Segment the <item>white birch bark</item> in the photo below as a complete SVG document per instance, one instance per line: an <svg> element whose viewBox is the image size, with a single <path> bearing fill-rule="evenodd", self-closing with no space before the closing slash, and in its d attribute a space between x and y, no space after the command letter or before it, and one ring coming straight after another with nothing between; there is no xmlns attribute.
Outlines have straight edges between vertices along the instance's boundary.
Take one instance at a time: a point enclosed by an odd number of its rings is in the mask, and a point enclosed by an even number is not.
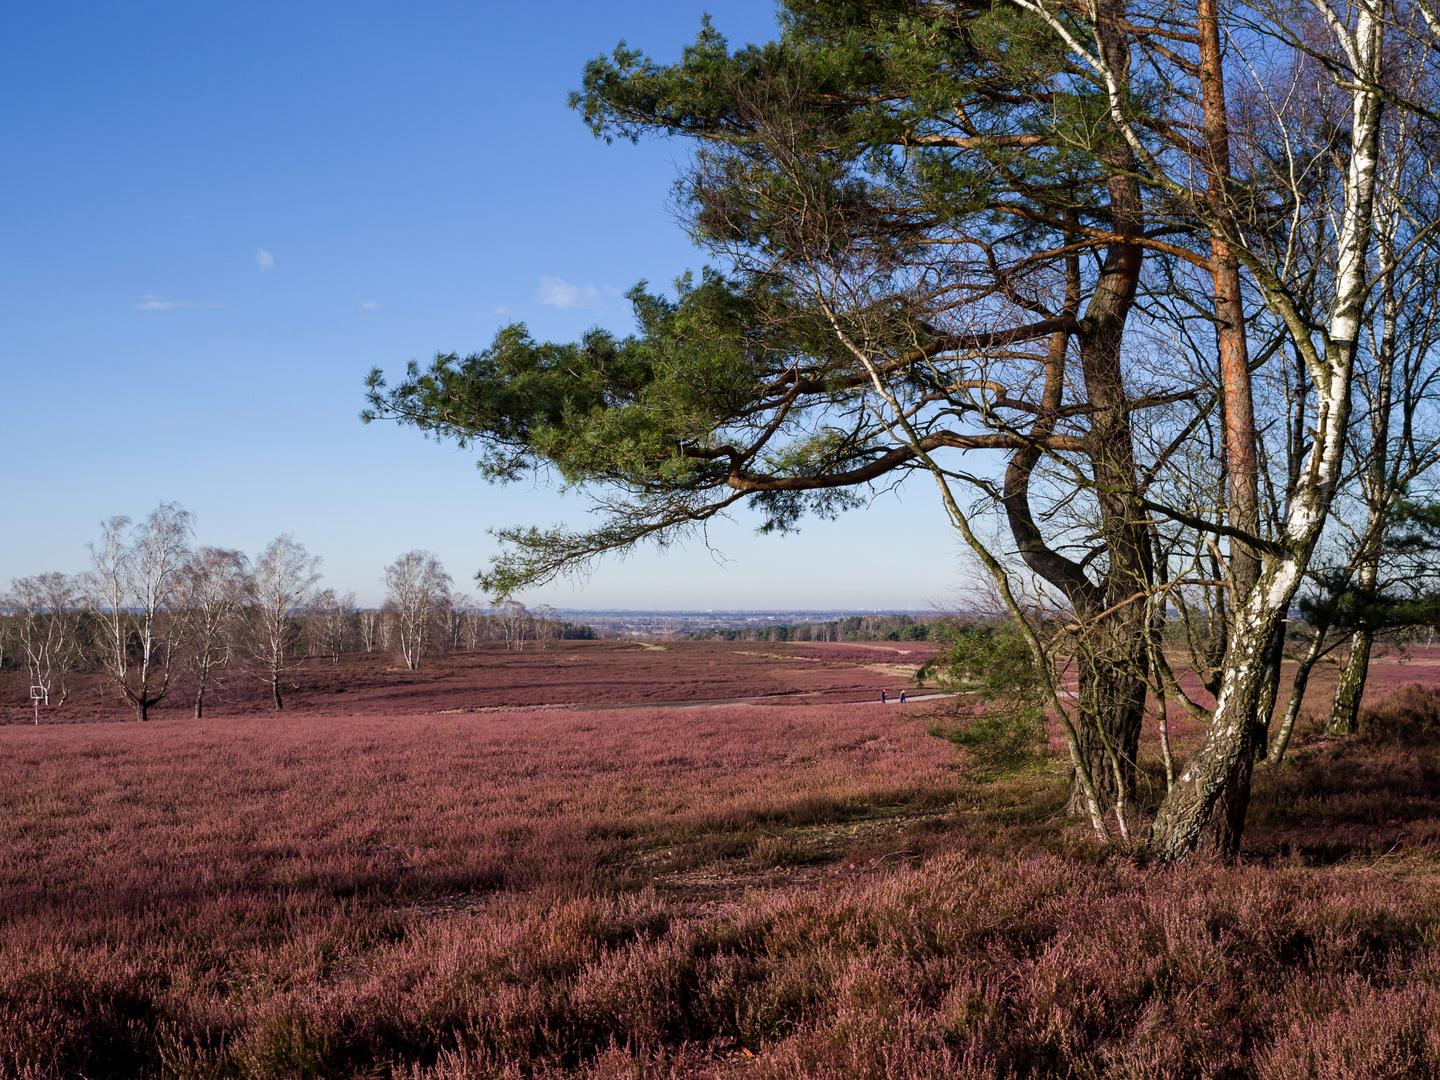
<svg viewBox="0 0 1440 1080"><path fill-rule="evenodd" d="M394 612L400 651L408 669L417 670L429 643L433 624L442 603L448 598L451 578L434 555L426 551L414 550L398 557L385 571L387 606Z"/></svg>

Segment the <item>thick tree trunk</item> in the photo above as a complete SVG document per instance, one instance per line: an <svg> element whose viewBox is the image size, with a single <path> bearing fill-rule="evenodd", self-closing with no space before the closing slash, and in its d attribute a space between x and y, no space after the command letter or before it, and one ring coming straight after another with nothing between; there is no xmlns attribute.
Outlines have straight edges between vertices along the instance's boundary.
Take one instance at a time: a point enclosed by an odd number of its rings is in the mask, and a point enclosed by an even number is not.
<svg viewBox="0 0 1440 1080"><path fill-rule="evenodd" d="M1150 827L1148 846L1153 855L1167 862L1180 861L1195 852L1229 859L1237 853L1249 797L1249 781L1255 757L1255 719L1268 676L1271 638L1300 576L1293 561L1287 560L1278 573L1263 574L1256 588L1267 596L1253 596L1232 634L1224 679L1211 724L1199 746L1194 750Z"/></svg>
<svg viewBox="0 0 1440 1080"><path fill-rule="evenodd" d="M1236 855L1249 794L1249 775L1254 763L1257 714L1264 699L1274 637L1301 582L1325 520L1343 456L1349 408L1349 352L1333 348L1328 355L1334 375L1323 399L1308 481L1292 500L1286 523L1287 551L1274 554L1262 564L1261 575L1244 606L1235 610L1220 689L1209 728L1167 796L1149 830L1147 846L1152 855L1166 862L1178 862L1198 852L1226 857Z"/></svg>
<svg viewBox="0 0 1440 1080"><path fill-rule="evenodd" d="M1200 47L1200 79L1202 83L1207 204L1216 223L1211 236L1211 267L1217 341L1222 379L1225 432L1225 458L1231 525L1253 537L1259 533L1258 464L1257 441L1239 263L1227 240L1236 233L1231 205L1231 170L1223 67L1216 0L1197 0L1197 35ZM1233 607L1240 608L1259 576L1260 556L1252 546L1232 537L1229 568L1235 591Z"/></svg>
<svg viewBox="0 0 1440 1080"><path fill-rule="evenodd" d="M1197 0L1196 8L1203 107L1207 206L1212 214L1211 269L1217 342L1222 380L1229 524L1249 536L1259 536L1258 467L1256 431L1238 260L1228 242L1236 234L1231 199L1231 168L1223 64L1216 0ZM1229 773L1225 789L1221 791L1207 831L1199 843L1200 851L1226 858L1237 852L1250 797L1250 781L1256 749L1265 747L1264 729L1273 703L1278 676L1273 645L1266 652L1266 671L1256 692L1251 719L1238 751L1243 761ZM1256 548L1232 536L1229 555L1230 609L1240 611L1259 579L1261 564Z"/></svg>
<svg viewBox="0 0 1440 1080"><path fill-rule="evenodd" d="M1148 686L1146 676L1148 664L1144 605L1137 602L1129 606L1135 611L1117 612L1088 635L1079 662L1078 699L1080 750L1091 777L1096 795L1107 813L1134 804L1136 769ZM1073 815L1088 815L1086 796L1078 777L1072 776L1069 810Z"/></svg>
<svg viewBox="0 0 1440 1080"><path fill-rule="evenodd" d="M1082 640L1078 658L1082 746L1088 739L1087 759L1096 751L1106 757L1105 769L1091 772L1096 784L1117 794L1101 732L1118 759L1121 791L1128 803L1134 794L1136 756L1146 694L1149 659L1145 598L1152 586L1153 572L1146 532L1148 517L1139 500L1128 413L1118 375L1119 326L1110 340L1090 343L1102 356L1082 347L1090 400L1102 406L1092 413L1089 440L1101 520L1101 530L1109 562L1102 595L1103 608L1078 609Z"/></svg>
<svg viewBox="0 0 1440 1080"><path fill-rule="evenodd" d="M1251 793L1251 783L1256 754L1256 734L1259 726L1252 723L1248 735L1237 751L1238 758L1220 793L1209 824L1196 848L1198 855L1217 860L1232 860L1239 854ZM1263 683L1258 697L1264 698Z"/></svg>
<svg viewBox="0 0 1440 1080"><path fill-rule="evenodd" d="M1130 404L1123 377L1122 349L1125 324L1134 302L1144 251L1135 244L1115 244L1109 248L1085 312L1086 331L1079 336L1081 373L1092 411L1086 440L1101 518L1100 529L1108 560L1100 611L1077 609L1086 641L1080 650L1079 663L1092 669L1092 686L1081 686L1081 737L1092 739L1085 756L1092 758L1096 741L1106 760L1104 769L1091 769L1094 781L1111 792L1111 809L1133 801L1139 736L1147 687L1149 656L1145 598L1153 585L1154 570L1149 539L1149 517L1142 504L1135 460ZM1143 232L1141 195L1133 155L1127 149L1108 162L1117 173L1106 182L1115 230L1125 236ZM1116 21L1101 19L1100 28L1106 54L1119 71L1129 72L1129 43L1119 28L1119 5L1111 5Z"/></svg>
<svg viewBox="0 0 1440 1080"><path fill-rule="evenodd" d="M1065 594L1081 626L1077 712L1081 755L1105 813L1134 801L1136 760L1143 717L1149 657L1143 598L1153 577L1145 513L1139 501L1128 407L1119 359L1125 321L1132 303L1142 254L1138 247L1118 244L1110 249L1085 315L1088 332L1079 339L1081 366L1092 411L1088 445L1101 513L1101 531L1110 569L1104 584L1092 582L1082 566L1047 546L1028 508L1029 479L1041 453L1034 447L1018 452L1006 469L1004 505L1017 549L1028 566ZM1051 338L1041 412L1030 434L1037 444L1054 431L1054 413L1061 406L1068 338L1063 332ZM1070 808L1077 815L1089 816L1087 796L1079 773L1072 776ZM1114 182L1111 200L1131 208L1139 195L1129 179ZM1079 260L1071 261L1067 314L1079 306Z"/></svg>
<svg viewBox="0 0 1440 1080"><path fill-rule="evenodd" d="M198 720L203 718L203 706L205 689L203 681L197 690L194 704L193 713L193 718Z"/></svg>
<svg viewBox="0 0 1440 1080"><path fill-rule="evenodd" d="M280 673L277 671L272 671L270 683L272 691L273 709L280 712L283 708L283 704L280 687Z"/></svg>
<svg viewBox="0 0 1440 1080"><path fill-rule="evenodd" d="M1239 759L1217 802L1209 825L1196 849L1202 856L1223 860L1233 859L1239 852L1250 800L1253 765L1265 754L1270 720L1278 693L1279 667L1283 645L1284 621L1280 619L1266 651L1264 670L1255 699L1248 736L1238 751Z"/></svg>
<svg viewBox="0 0 1440 1080"><path fill-rule="evenodd" d="M1369 661L1373 643L1373 632L1367 628L1358 631L1352 636L1350 655L1341 675L1334 697L1326 734L1334 736L1353 735L1358 729L1358 711L1367 679Z"/></svg>

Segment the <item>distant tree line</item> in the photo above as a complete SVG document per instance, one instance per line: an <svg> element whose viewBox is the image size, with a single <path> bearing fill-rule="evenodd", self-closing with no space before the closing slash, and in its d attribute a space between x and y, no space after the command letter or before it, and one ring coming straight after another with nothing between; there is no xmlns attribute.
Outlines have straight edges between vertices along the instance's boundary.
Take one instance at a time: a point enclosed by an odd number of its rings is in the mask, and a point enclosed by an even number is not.
<svg viewBox="0 0 1440 1080"><path fill-rule="evenodd" d="M193 516L174 503L163 503L140 523L119 515L102 523L100 540L90 543L91 569L75 575L51 572L12 580L0 599L0 667L26 669L31 697L49 706L67 702L76 672L99 673L140 720L181 686L191 697L195 718L203 716L207 695L233 675L254 678L266 685L274 708L280 710L296 663L307 657L324 657L336 664L349 653L389 653L414 671L428 655L478 648L482 643L503 641L509 649L596 636L591 628L557 620L546 605L533 610L510 598L484 605L452 588L452 579L432 553L415 549L400 556L384 570L385 602L379 609L359 608L354 593L319 588L321 561L286 533L271 541L253 561L240 551L192 544Z"/></svg>
<svg viewBox="0 0 1440 1080"><path fill-rule="evenodd" d="M856 641L925 641L930 638L932 625L940 616L893 615L853 616L837 620L751 627L716 628L688 633L687 640L833 642Z"/></svg>

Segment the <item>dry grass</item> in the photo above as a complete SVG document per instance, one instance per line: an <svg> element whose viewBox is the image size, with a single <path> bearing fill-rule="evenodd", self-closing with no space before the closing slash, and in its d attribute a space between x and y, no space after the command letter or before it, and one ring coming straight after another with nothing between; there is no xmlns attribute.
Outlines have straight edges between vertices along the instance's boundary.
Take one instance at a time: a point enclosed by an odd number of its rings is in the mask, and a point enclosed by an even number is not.
<svg viewBox="0 0 1440 1080"><path fill-rule="evenodd" d="M1417 689L1369 720L1366 736L1346 744L1308 742L1293 765L1258 779L1252 849L1244 865L1163 870L1099 852L1056 819L1065 789L1056 766L983 787L968 784L949 744L926 736L921 708L817 707L494 712L385 718L241 717L222 721L0 728L0 1076L215 1077L388 1076L425 1080L494 1076L1027 1077L1430 1077L1440 1066L1440 897L1435 824L1440 801L1438 695Z"/></svg>

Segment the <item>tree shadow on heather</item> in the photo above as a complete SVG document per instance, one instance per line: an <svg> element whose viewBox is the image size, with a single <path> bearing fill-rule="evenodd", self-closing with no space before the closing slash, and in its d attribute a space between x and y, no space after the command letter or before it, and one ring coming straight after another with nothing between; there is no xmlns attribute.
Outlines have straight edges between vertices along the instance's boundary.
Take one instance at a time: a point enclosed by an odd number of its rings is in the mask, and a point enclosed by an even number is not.
<svg viewBox="0 0 1440 1080"><path fill-rule="evenodd" d="M1362 713L1360 734L1346 738L1326 738L1322 721L1311 718L1303 738L1279 767L1258 768L1246 839L1247 854L1294 859L1323 865L1351 858L1399 857L1422 850L1433 856L1440 847L1440 690L1410 684Z"/></svg>

